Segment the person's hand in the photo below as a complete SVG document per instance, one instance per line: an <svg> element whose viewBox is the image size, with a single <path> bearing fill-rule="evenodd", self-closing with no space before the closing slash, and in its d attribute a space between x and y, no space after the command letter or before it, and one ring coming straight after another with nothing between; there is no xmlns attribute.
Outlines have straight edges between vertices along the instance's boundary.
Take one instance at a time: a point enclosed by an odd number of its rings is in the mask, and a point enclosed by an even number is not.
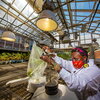
<svg viewBox="0 0 100 100"><path fill-rule="evenodd" d="M43 50L47 49L51 49L47 46L43 46L42 48Z"/></svg>
<svg viewBox="0 0 100 100"><path fill-rule="evenodd" d="M47 46L43 46L42 48L45 52L50 53L54 51Z"/></svg>
<svg viewBox="0 0 100 100"><path fill-rule="evenodd" d="M60 72L61 68L59 64L56 64L54 67L54 69L58 72Z"/></svg>
<svg viewBox="0 0 100 100"><path fill-rule="evenodd" d="M49 56L45 55L46 56L42 56L39 58L46 62L50 64L52 64L53 61Z"/></svg>
<svg viewBox="0 0 100 100"><path fill-rule="evenodd" d="M52 64L50 65L54 66L54 71L55 69L58 73L61 69L60 65L55 62L54 61L53 59L46 55L42 56L39 58L41 59L49 64Z"/></svg>

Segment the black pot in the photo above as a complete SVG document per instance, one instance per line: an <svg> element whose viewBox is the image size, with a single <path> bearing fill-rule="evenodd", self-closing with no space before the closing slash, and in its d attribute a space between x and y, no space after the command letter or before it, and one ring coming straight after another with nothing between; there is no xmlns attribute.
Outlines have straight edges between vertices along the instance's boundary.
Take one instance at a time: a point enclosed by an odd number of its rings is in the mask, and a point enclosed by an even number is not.
<svg viewBox="0 0 100 100"><path fill-rule="evenodd" d="M58 82L55 81L52 81L48 82L45 86L45 90L46 94L51 95L56 95L58 92Z"/></svg>

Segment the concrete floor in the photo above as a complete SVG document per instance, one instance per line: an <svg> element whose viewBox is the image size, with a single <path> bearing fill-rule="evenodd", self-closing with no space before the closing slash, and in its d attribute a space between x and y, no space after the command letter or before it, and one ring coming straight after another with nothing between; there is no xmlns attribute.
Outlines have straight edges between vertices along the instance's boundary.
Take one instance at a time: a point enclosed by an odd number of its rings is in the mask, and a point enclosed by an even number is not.
<svg viewBox="0 0 100 100"><path fill-rule="evenodd" d="M23 97L28 94L27 90L26 92L27 84L23 84L19 86L17 86L13 88L8 88L6 85L7 82L13 80L25 77L27 76L27 62L24 62L22 63L8 64L4 65L0 65L0 100L7 100L5 99L10 100L15 100L19 99L17 100L21 100L20 97L22 98ZM18 98L16 99L14 98Z"/></svg>

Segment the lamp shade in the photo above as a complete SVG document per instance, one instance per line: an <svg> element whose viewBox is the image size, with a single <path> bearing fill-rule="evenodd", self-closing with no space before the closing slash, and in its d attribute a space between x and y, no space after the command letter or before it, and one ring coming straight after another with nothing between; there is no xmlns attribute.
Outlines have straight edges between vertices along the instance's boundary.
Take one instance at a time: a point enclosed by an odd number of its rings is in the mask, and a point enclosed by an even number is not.
<svg viewBox="0 0 100 100"><path fill-rule="evenodd" d="M3 32L1 39L8 41L14 42L16 39L15 34L13 32L9 31L4 31L6 32Z"/></svg>
<svg viewBox="0 0 100 100"><path fill-rule="evenodd" d="M62 42L65 43L66 43L70 42L70 38L67 36L64 37Z"/></svg>
<svg viewBox="0 0 100 100"><path fill-rule="evenodd" d="M40 14L40 15L37 21L36 22L37 27L42 30L45 31L51 31L55 30L58 26L58 24L57 24L55 16L53 12L49 10L43 10Z"/></svg>

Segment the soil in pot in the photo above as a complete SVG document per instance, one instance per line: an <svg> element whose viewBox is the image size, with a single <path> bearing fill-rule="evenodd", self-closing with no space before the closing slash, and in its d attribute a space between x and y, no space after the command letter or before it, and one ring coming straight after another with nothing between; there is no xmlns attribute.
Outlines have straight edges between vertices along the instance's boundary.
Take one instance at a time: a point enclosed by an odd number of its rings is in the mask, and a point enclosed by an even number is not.
<svg viewBox="0 0 100 100"><path fill-rule="evenodd" d="M58 92L58 82L57 82L53 80L54 81L49 81L45 86L45 90L46 94L51 95L56 95Z"/></svg>

